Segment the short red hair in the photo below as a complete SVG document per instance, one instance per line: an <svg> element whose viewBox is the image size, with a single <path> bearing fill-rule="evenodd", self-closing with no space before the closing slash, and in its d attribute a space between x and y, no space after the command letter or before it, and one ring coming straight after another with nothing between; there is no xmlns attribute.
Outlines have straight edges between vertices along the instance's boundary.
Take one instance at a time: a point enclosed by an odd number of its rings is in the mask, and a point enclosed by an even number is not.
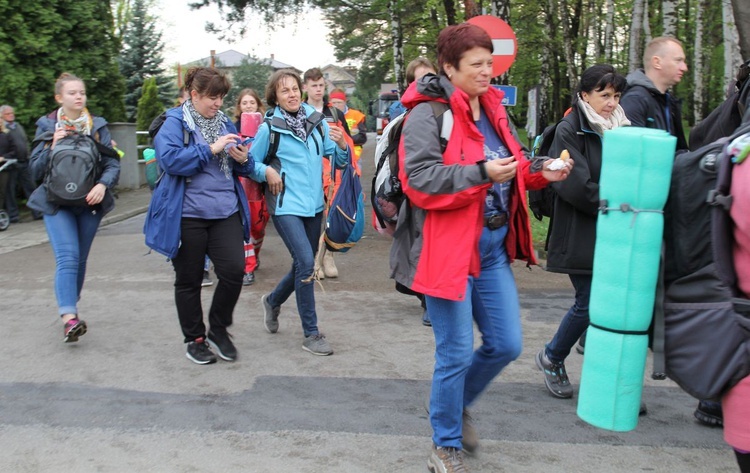
<svg viewBox="0 0 750 473"><path fill-rule="evenodd" d="M486 49L491 53L493 52L492 40L487 32L481 28L475 25L467 23L463 23L458 25L452 25L445 28L439 33L437 44L437 50L438 64L440 72L445 73L444 66L449 64L458 69L460 60L465 52L476 47L480 47Z"/></svg>

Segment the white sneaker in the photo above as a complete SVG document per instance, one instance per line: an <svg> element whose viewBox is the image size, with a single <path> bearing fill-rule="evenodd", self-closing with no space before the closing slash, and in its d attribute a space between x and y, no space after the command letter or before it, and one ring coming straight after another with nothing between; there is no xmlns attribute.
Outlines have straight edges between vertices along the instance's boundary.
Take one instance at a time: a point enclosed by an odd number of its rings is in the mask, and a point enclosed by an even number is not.
<svg viewBox="0 0 750 473"><path fill-rule="evenodd" d="M323 268L323 272L327 277L332 278L338 278L338 271L333 258L333 253L327 250L326 250L323 256L323 262L322 264Z"/></svg>

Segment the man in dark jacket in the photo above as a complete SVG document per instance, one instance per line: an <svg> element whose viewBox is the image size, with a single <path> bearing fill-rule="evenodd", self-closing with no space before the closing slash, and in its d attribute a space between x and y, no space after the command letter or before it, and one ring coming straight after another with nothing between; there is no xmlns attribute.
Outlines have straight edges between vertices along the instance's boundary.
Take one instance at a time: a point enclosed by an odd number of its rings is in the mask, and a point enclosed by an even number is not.
<svg viewBox="0 0 750 473"><path fill-rule="evenodd" d="M683 75L688 69L682 44L679 40L669 37L658 37L649 42L644 53L644 67L627 75L628 87L620 102L632 125L666 130L677 138L677 151L689 149L683 130L680 107L681 102L668 92L670 88L680 82ZM711 426L721 426L723 422L721 407L719 403L701 400L694 414L701 423Z"/></svg>
<svg viewBox="0 0 750 473"><path fill-rule="evenodd" d="M643 60L644 67L633 72L627 76L628 88L622 96L620 103L633 126L662 129L677 137L677 150L687 150L688 146L683 129L681 114L681 101L669 93L669 89L680 82L684 73L688 70L685 54L681 42L673 37L658 37L649 42L645 49Z"/></svg>

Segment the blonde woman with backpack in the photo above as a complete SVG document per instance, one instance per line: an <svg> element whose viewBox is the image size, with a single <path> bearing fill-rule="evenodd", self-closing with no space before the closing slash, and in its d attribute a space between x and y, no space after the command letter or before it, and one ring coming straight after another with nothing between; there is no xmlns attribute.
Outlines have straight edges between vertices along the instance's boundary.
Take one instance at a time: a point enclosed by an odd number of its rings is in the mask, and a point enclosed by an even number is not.
<svg viewBox="0 0 750 473"><path fill-rule="evenodd" d="M77 302L80 298L85 276L87 258L96 232L103 216L114 208L114 199L110 191L118 181L120 170L119 160L105 153L100 155L100 163L93 187L88 192L80 205L60 205L49 201L47 183L43 183L32 193L27 204L31 209L41 212L55 257L56 264L55 277L55 290L58 306L58 311L64 326L64 343L75 342L87 332L87 324L79 318ZM105 119L91 115L86 107L86 89L83 80L69 73L62 73L55 83L55 99L61 106L38 120L34 147L30 160L30 168L34 182L41 182L46 175L49 161L59 143L76 135L85 135L106 146L111 146L111 136Z"/></svg>

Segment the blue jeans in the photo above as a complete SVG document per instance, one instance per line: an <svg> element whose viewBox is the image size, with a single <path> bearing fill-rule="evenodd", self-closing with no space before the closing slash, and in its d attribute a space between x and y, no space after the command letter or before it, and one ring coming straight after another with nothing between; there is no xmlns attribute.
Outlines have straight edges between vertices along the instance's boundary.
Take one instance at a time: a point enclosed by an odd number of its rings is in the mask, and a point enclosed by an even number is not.
<svg viewBox="0 0 750 473"><path fill-rule="evenodd" d="M487 386L506 366L520 355L522 348L522 337L519 300L515 282L504 245L508 226L493 230L484 228L479 244L481 259L481 275L477 278L469 276L467 283L466 300L454 301L426 295L427 309L430 316L436 343L435 362L430 401L430 420L433 430L433 441L436 446L462 448L462 411L475 401ZM473 349L474 338L473 327L474 321L482 335L482 344L477 350Z"/></svg>
<svg viewBox="0 0 750 473"><path fill-rule="evenodd" d="M303 217L291 215L272 216L274 225L293 259L290 272L286 274L267 298L268 303L274 308L282 305L294 292L296 296L297 308L301 320L303 331L305 337L319 333L317 325L317 317L314 294L314 283L311 279L314 269L315 254L317 250L321 231L322 217L322 211L313 217Z"/></svg>
<svg viewBox="0 0 750 473"><path fill-rule="evenodd" d="M78 314L77 305L82 289L85 277L87 258L95 235L103 215L99 212L94 213L87 207L71 207L63 206L53 215L44 215L45 225L56 260L55 281L55 291L60 315L71 314Z"/></svg>
<svg viewBox="0 0 750 473"><path fill-rule="evenodd" d="M579 337L585 332L589 325L589 304L592 281L592 275L579 275L571 274L569 277L575 290L575 299L574 303L563 318L557 331L551 342L546 345L546 354L550 361L557 363L562 363L566 359Z"/></svg>

